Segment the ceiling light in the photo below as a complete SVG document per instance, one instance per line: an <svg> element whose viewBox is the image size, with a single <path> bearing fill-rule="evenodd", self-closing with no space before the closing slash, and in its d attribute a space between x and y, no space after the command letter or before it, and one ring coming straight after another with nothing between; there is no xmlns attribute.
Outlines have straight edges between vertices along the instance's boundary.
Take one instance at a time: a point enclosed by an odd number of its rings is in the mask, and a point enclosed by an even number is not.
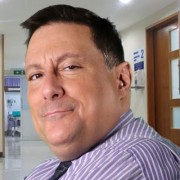
<svg viewBox="0 0 180 180"><path fill-rule="evenodd" d="M121 0L119 1L125 4L129 3L131 0Z"/></svg>

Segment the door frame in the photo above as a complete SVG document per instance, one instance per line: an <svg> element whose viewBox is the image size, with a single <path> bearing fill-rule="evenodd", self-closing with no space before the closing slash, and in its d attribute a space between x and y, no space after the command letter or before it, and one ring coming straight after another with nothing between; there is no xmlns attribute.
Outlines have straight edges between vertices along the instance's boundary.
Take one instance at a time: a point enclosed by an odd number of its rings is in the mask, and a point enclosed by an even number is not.
<svg viewBox="0 0 180 180"><path fill-rule="evenodd" d="M153 35L156 30L166 26L170 24L179 20L180 18L180 13L178 12L156 23L151 26L146 28L146 53L147 61L147 113L148 123L155 129L156 129L156 125L155 106L156 106L155 101L155 68L154 49L154 40ZM178 22L178 26L180 23L180 22Z"/></svg>
<svg viewBox="0 0 180 180"><path fill-rule="evenodd" d="M0 157L5 157L5 128L4 113L4 34L1 35L2 41L1 40L2 48L2 58L1 56L2 60L2 68L1 66L2 70L1 68L2 75L1 73L2 79L2 86L1 90L2 94L1 93L2 100L1 105L2 103L2 112L1 116L2 128L2 135L1 133L2 139L2 154L1 152Z"/></svg>

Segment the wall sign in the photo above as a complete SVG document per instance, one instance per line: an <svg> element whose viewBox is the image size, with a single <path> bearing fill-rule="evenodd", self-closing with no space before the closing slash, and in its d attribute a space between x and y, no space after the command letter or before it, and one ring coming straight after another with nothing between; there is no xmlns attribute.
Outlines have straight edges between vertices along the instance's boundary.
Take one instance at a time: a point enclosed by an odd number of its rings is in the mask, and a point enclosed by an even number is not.
<svg viewBox="0 0 180 180"><path fill-rule="evenodd" d="M145 83L144 65L144 62L145 52L143 48L139 49L135 51L134 51L133 55L134 69L134 81L135 87L144 87Z"/></svg>

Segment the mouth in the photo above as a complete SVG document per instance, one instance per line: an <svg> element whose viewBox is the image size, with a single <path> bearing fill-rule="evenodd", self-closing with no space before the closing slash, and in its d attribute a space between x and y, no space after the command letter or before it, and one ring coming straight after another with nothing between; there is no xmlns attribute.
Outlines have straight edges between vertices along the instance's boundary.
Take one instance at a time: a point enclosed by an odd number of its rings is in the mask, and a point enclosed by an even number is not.
<svg viewBox="0 0 180 180"><path fill-rule="evenodd" d="M59 116L63 116L69 113L73 112L73 110L54 110L56 111L51 111L44 114L43 117L52 117Z"/></svg>
<svg viewBox="0 0 180 180"><path fill-rule="evenodd" d="M74 112L76 108L76 107L75 103L71 101L66 99L66 100L57 101L52 103L44 104L44 105L41 109L38 114L39 114L40 117L50 119L61 119L61 118Z"/></svg>

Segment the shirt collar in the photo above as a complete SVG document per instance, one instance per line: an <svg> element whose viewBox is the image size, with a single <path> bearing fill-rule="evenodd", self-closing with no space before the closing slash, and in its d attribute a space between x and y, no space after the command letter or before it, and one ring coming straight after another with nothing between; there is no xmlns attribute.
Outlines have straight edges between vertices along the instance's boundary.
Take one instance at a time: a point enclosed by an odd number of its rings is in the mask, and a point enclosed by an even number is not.
<svg viewBox="0 0 180 180"><path fill-rule="evenodd" d="M111 137L118 131L128 124L132 122L135 118L134 119L134 115L131 109L130 108L127 112L120 116L119 120L116 126L103 138L94 146L88 151L90 151L97 147L101 144L105 142L105 141Z"/></svg>
<svg viewBox="0 0 180 180"><path fill-rule="evenodd" d="M127 112L120 116L119 120L116 126L102 139L102 142L109 138L110 137L114 134L120 129L121 129L128 124L134 119L134 117L133 113L131 109L130 108Z"/></svg>

